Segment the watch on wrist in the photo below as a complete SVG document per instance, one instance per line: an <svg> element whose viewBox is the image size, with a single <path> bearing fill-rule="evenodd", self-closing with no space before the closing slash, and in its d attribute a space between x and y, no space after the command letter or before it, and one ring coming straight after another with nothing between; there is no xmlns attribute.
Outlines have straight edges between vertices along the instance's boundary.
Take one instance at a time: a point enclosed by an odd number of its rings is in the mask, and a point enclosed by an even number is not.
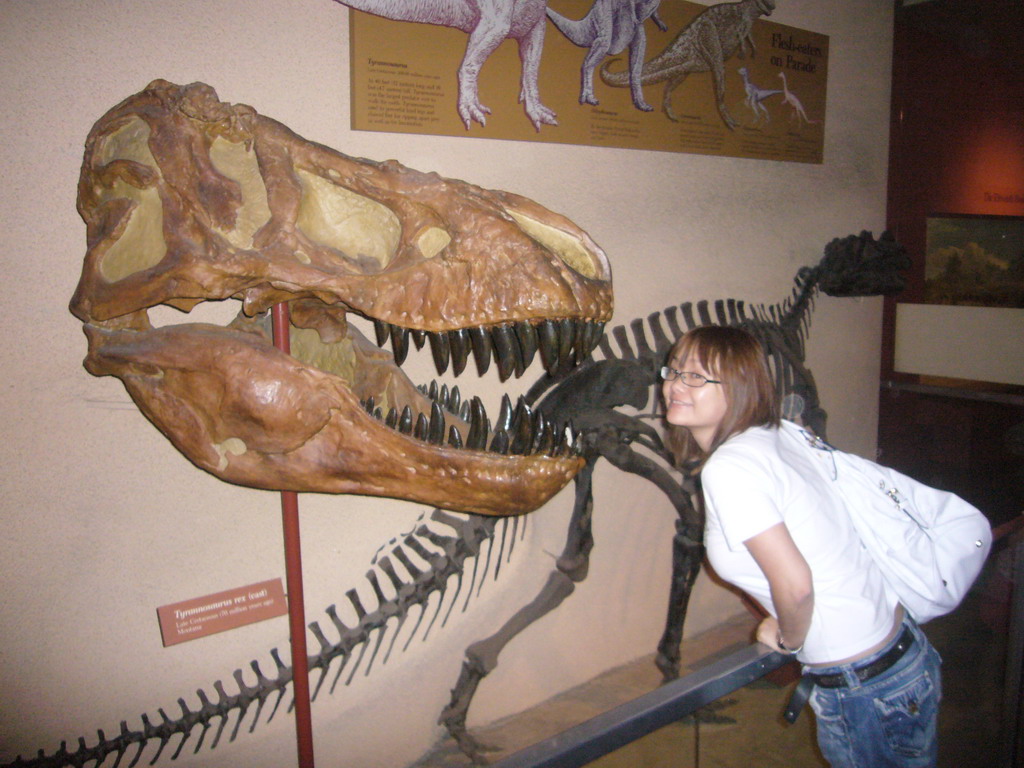
<svg viewBox="0 0 1024 768"><path fill-rule="evenodd" d="M781 632L781 628L777 633L777 645L786 653L792 655L798 654L803 649L803 644L796 648L790 648L785 645Z"/></svg>

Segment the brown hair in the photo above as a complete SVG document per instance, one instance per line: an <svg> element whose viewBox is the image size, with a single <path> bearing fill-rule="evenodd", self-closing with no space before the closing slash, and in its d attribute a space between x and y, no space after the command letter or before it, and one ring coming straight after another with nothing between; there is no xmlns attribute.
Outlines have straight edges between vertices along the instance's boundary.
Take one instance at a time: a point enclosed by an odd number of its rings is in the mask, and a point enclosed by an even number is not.
<svg viewBox="0 0 1024 768"><path fill-rule="evenodd" d="M670 366L674 360L677 365L692 355L712 377L721 381L726 402L726 413L706 453L698 446L687 428L673 425L667 425L666 444L675 457L677 466L698 470L720 444L732 436L754 426L780 426L780 406L764 352L759 341L747 331L734 327L709 325L694 328L679 338L673 347L668 358Z"/></svg>

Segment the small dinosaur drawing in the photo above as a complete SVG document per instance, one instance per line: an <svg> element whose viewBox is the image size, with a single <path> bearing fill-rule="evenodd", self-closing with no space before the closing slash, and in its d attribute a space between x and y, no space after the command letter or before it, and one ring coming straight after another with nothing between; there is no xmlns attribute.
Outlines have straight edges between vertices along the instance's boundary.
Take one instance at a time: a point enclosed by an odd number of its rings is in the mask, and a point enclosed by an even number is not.
<svg viewBox="0 0 1024 768"><path fill-rule="evenodd" d="M393 20L425 23L455 28L469 34L466 51L458 71L459 89L458 112L468 131L474 120L486 126L486 116L492 111L479 102L478 79L480 69L501 42L510 38L518 43L522 69L520 99L530 120L538 132L542 124L557 125L556 114L541 103L538 84L539 65L544 43L546 0L518 0L512 3L505 0L335 0L352 8Z"/></svg>
<svg viewBox="0 0 1024 768"><path fill-rule="evenodd" d="M769 97L776 94L782 93L782 90L776 89L764 89L759 87L749 79L749 74L746 67L740 67L738 71L743 80L746 93L746 104L754 114L755 123L763 117L766 123L770 120L770 113L762 102Z"/></svg>
<svg viewBox="0 0 1024 768"><path fill-rule="evenodd" d="M789 90L786 78L785 72L781 71L778 74L782 80L783 86L783 99L784 103L790 105L793 111L790 115L790 120L796 119L798 124L807 123L818 123L819 121L809 119L802 104L795 94Z"/></svg>
<svg viewBox="0 0 1024 768"><path fill-rule="evenodd" d="M653 108L644 100L640 79L646 50L645 21L650 17L663 32L668 28L656 13L661 0L596 0L589 12L580 20L569 19L548 7L547 15L558 29L575 45L589 48L581 68L581 88L579 100L581 104L598 105L593 85L593 73L599 63L609 54L620 54L628 45L630 83L633 102L637 109L651 112Z"/></svg>
<svg viewBox="0 0 1024 768"><path fill-rule="evenodd" d="M761 15L770 15L775 7L775 0L743 0L733 3L722 3L708 7L694 18L661 53L642 66L641 85L665 82L662 109L670 120L679 121L671 107L671 94L693 72L712 72L717 106L722 121L732 130L738 124L729 114L725 104L725 61L736 52L743 59L748 45L752 57L756 49L751 34L753 23ZM611 62L606 62L600 69L601 80L610 86L623 87L628 84L628 72L609 72Z"/></svg>

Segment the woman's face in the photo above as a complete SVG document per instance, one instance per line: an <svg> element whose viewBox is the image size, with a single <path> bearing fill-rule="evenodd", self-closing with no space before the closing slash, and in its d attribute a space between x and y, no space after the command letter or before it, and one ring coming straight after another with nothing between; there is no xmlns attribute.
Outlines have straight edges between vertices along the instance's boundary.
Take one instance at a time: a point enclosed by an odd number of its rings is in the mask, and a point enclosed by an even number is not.
<svg viewBox="0 0 1024 768"><path fill-rule="evenodd" d="M707 383L700 387L692 387L684 384L682 378L678 377L672 380L663 382L662 392L666 408L666 419L670 424L688 429L699 446L706 452L727 412L727 403L723 387L720 383ZM675 370L699 373L709 379L718 379L714 372L704 369L694 354L690 353L685 360L680 361L674 356L669 362L669 366Z"/></svg>

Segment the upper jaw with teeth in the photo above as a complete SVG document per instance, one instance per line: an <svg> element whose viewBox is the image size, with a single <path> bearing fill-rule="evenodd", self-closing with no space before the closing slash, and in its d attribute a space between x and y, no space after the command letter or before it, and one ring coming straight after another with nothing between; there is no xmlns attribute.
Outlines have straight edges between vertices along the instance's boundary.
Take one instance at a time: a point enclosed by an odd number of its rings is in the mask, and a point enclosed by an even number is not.
<svg viewBox="0 0 1024 768"><path fill-rule="evenodd" d="M563 487L582 465L564 428L508 401L490 422L480 402L453 389L418 391L399 369L411 345L428 346L438 369L460 375L472 364L480 374L493 362L502 381L523 374L534 361L554 373L582 360L596 344L612 307L610 271L605 254L575 224L527 199L384 163L354 159L303 139L248 107L221 103L207 85L178 86L158 80L102 117L88 137L79 190L79 209L88 227L88 253L71 309L87 325L89 372L120 377L140 408L190 460L224 480L261 488L382 495L483 514L510 514L535 509ZM152 328L146 310L161 303L187 310L202 300L240 298L244 311L228 328L199 324ZM293 324L291 357L274 349L263 316L277 302L289 302ZM377 343L391 344L393 355L377 348L346 321L351 312L375 320Z"/></svg>

